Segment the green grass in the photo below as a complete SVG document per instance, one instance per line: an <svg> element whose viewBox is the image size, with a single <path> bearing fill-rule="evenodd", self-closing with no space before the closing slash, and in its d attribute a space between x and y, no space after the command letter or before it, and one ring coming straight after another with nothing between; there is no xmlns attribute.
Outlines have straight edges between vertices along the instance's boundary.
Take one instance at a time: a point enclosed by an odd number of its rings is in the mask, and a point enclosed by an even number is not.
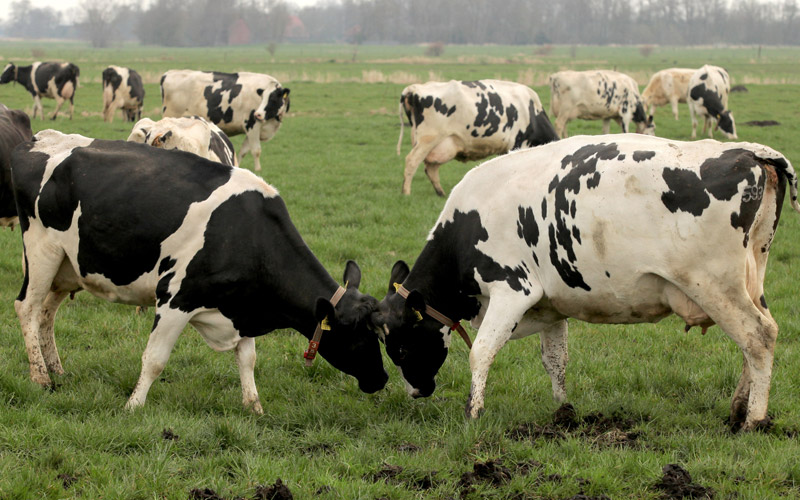
<svg viewBox="0 0 800 500"><path fill-rule="evenodd" d="M301 335L284 330L258 339L256 377L265 414L257 417L242 409L238 375L232 353L215 353L190 329L181 337L161 378L153 386L143 409L131 413L122 409L137 379L153 312L137 315L132 309L80 294L62 306L56 324L58 345L68 375L56 377L57 389L50 393L29 382L27 357L12 304L21 284L19 229L0 234L0 498L187 498L192 488L211 488L226 498L254 496L256 486L282 478L298 499L460 498L459 478L477 461L499 459L515 473L511 481L498 487L478 483L466 498L567 498L580 493L632 499L660 497L654 487L665 464L678 463L690 471L696 483L715 489L718 498L791 498L800 495L798 424L800 417L800 313L797 295L800 217L786 206L766 278L767 302L781 327L769 408L776 425L770 434L731 435L724 422L741 367L740 350L716 327L702 337L696 329L687 335L674 317L657 325L601 326L572 321L567 389L578 414L627 414L639 436L634 447L613 447L599 437L570 431L564 439L515 440L507 434L521 424L548 425L556 408L535 337L509 344L499 354L490 372L486 413L479 421L466 421L462 414L470 383L467 349L458 339L439 374L437 392L429 399L409 400L396 370L385 360L391 379L385 390L373 395L360 394L354 381L320 360L307 370L301 356L306 344ZM33 48L45 51L42 60L71 59L82 67L74 120L34 121L35 131L50 127L100 138L125 139L131 128L117 117L111 126L101 121L100 73L107 64L131 65L147 78L145 114L159 119L158 76L168 68L251 70L276 74L291 91L292 110L273 142L264 144L262 177L279 189L301 234L332 275L340 279L346 259L357 259L363 270L362 290L382 299L395 259L415 260L443 204L421 171L416 176L410 197L400 196L403 158L395 155L399 126L396 100L409 77L528 79L548 107L550 91L542 84L548 72L565 68L613 67L634 74L642 85L657 68L715 63L727 67L735 83L745 83L750 91L730 96L740 140L765 143L798 162L799 49L765 48L759 61L754 48L724 49L659 48L647 59L634 48L576 47L557 47L547 56L536 56L532 47L448 47L441 61L424 58L424 46L362 46L353 63L351 45L281 45L272 60L265 48L172 49L128 46L99 51L75 43L1 44L4 60L29 64ZM685 104L677 123L666 106L657 112L657 135L688 140L691 128ZM0 102L31 111L31 99L19 86L0 86ZM449 191L474 164L452 162L441 168L442 184ZM569 134L600 134L600 122L572 122ZM395 478L375 481L385 463L404 467ZM780 127L744 126L747 120L779 120ZM527 474L516 471L515 464L535 461L542 465ZM424 477L432 477L432 489L414 488ZM171 430L179 439L165 440L162 431ZM67 489L59 475L76 479ZM407 129L402 153L410 149ZM238 149L243 137L232 138Z"/></svg>

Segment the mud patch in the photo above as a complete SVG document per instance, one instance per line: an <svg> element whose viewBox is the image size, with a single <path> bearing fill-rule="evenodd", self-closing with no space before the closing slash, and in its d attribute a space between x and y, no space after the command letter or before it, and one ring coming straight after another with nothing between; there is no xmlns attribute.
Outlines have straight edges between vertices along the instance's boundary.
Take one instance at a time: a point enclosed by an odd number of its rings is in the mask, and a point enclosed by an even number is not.
<svg viewBox="0 0 800 500"><path fill-rule="evenodd" d="M558 408L554 414L552 422L544 425L539 425L535 423L524 423L509 431L505 434L512 439L519 440L531 440L544 439L548 440L563 439L570 435L585 438L600 447L633 447L638 446L638 439L641 433L630 430L636 425L637 421L618 412L608 415L598 412L579 418L573 406L568 403Z"/></svg>
<svg viewBox="0 0 800 500"><path fill-rule="evenodd" d="M189 494L189 500L224 500L224 498L220 496L213 490L209 488L202 489L192 489Z"/></svg>
<svg viewBox="0 0 800 500"><path fill-rule="evenodd" d="M415 453L421 450L421 447L416 445L412 443L403 443L397 446L397 450L401 452L411 453Z"/></svg>
<svg viewBox="0 0 800 500"><path fill-rule="evenodd" d="M77 480L78 478L69 474L63 473L57 475L56 478L62 482L62 485L65 490L69 489Z"/></svg>
<svg viewBox="0 0 800 500"><path fill-rule="evenodd" d="M172 440L172 441L181 439L180 438L180 436L174 433L174 431L170 428L164 428L162 431L161 435L164 440Z"/></svg>
<svg viewBox="0 0 800 500"><path fill-rule="evenodd" d="M364 476L364 479L374 482L384 482L394 484L409 489L421 491L428 490L436 487L440 481L437 478L438 471L417 471L407 472L400 466L384 463L379 471Z"/></svg>
<svg viewBox="0 0 800 500"><path fill-rule="evenodd" d="M692 478L688 471L676 464L668 464L662 468L663 476L661 480L654 484L655 488L663 492L662 498L670 499L689 498L713 498L715 493L713 489L701 486L692 482Z"/></svg>
<svg viewBox="0 0 800 500"><path fill-rule="evenodd" d="M252 500L293 500L293 496L289 489L283 484L281 479L279 477L274 484L269 486L262 486L260 485L256 487L256 493Z"/></svg>
<svg viewBox="0 0 800 500"><path fill-rule="evenodd" d="M780 123L774 120L755 120L751 121L745 122L745 125L761 127L774 126L782 125Z"/></svg>
<svg viewBox="0 0 800 500"><path fill-rule="evenodd" d="M731 93L738 92L746 93L749 92L745 85L735 85L731 87L730 91Z"/></svg>

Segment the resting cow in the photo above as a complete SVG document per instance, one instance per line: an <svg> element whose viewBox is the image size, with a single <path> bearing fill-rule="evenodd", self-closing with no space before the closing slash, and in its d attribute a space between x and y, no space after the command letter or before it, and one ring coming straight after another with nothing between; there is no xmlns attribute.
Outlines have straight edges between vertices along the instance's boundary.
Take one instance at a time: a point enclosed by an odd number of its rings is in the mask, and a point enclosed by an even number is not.
<svg viewBox="0 0 800 500"><path fill-rule="evenodd" d="M564 71L553 74L549 77L551 92L551 113L555 121L555 130L561 138L567 137L567 123L574 119L592 120L603 119L603 133L608 134L610 130L610 120L614 119L626 134L630 129L630 122L636 123L636 132L654 136L654 124L648 119L636 82L630 76L613 71L602 70L590 71Z"/></svg>
<svg viewBox="0 0 800 500"><path fill-rule="evenodd" d="M110 66L102 72L103 94L103 115L106 122L112 123L116 109L122 109L125 120L129 122L133 122L141 118L141 113L145 93L143 83L139 74L133 69L117 66Z"/></svg>
<svg viewBox="0 0 800 500"><path fill-rule="evenodd" d="M692 138L696 138L697 116L704 117L704 124L703 135L708 131L709 138L713 137L712 122L716 122L716 126L728 139L738 139L733 115L727 108L728 98L730 91L730 79L728 73L720 67L705 65L694 73L690 79L689 86L688 102L692 125Z"/></svg>
<svg viewBox="0 0 800 500"><path fill-rule="evenodd" d="M35 62L29 66L17 66L12 63L6 65L0 77L0 84L15 82L19 83L32 95L34 102L32 118L36 118L38 108L41 119L44 119L44 115L41 97L45 97L55 99L57 104L51 119L55 120L61 107L67 99L70 104L70 119L73 119L74 107L74 94L78 86L79 68L75 64L54 62Z"/></svg>
<svg viewBox="0 0 800 500"><path fill-rule="evenodd" d="M567 318L611 324L656 322L674 312L690 326L706 328L715 323L744 351L744 368L732 401L730 418L733 428L753 429L766 418L774 348L778 327L766 306L763 283L766 263L788 183L792 207L798 211L796 174L787 159L772 149L752 143L682 142L629 134L618 136L580 136L498 158L471 170L454 189L412 270L401 261L393 267L389 291L372 321L381 327L387 352L401 372L411 396L428 396L435 390L434 376L446 358L451 332L448 320L434 320L430 308L453 320L468 319L479 330L470 354L472 385L466 409L467 416L477 417L483 408L487 374L495 356L506 341L540 333L543 361L557 401L566 400ZM396 294L393 283L403 284Z"/></svg>
<svg viewBox="0 0 800 500"><path fill-rule="evenodd" d="M451 160L470 161L482 159L494 154L503 154L513 149L526 148L550 142L558 139L536 92L524 85L500 80L454 81L446 82L432 82L411 85L403 89L400 100L401 128L397 149L399 156L403 133L402 112L406 114L412 127L411 139L413 148L406 157L402 192L410 195L412 179L420 163L424 161L426 173L438 195L445 196L439 178L439 166Z"/></svg>
<svg viewBox="0 0 800 500"><path fill-rule="evenodd" d="M252 153L255 171L260 171L261 141L268 141L277 133L284 116L289 110L289 89L283 88L277 80L267 75L247 72L227 73L186 70L169 70L161 78L163 117L176 117L196 115L207 119L215 124L229 136L246 134L238 158L240 164L245 154Z"/></svg>
<svg viewBox="0 0 800 500"><path fill-rule="evenodd" d="M688 94L689 80L696 70L694 69L676 68L671 68L659 71L652 76L647 86L641 94L644 106L649 115L649 119L652 121L656 107L670 104L673 115L676 121L678 118L678 103L686 103Z"/></svg>
<svg viewBox="0 0 800 500"><path fill-rule="evenodd" d="M276 190L250 171L219 164L185 152L158 149L130 142L96 140L49 130L36 134L35 141L17 147L12 155L13 177L24 247L25 279L15 304L29 358L31 380L46 387L52 383L48 372L64 373L52 333L57 307L68 294L83 289L110 301L139 305L155 305L155 321L142 360L142 373L126 405L129 409L143 405L152 382L159 376L177 339L187 323L192 325L215 351L235 350L242 384L244 405L262 412L253 376L256 352L253 338L281 328L294 328L309 338L319 323L330 325L322 334L319 352L335 367L356 378L362 391L375 392L384 386L388 378L383 368L378 340L368 320L378 301L359 292L360 271L353 261L345 269L346 290L337 285L301 238Z"/></svg>
<svg viewBox="0 0 800 500"><path fill-rule="evenodd" d="M26 113L20 110L10 110L4 105L0 104L0 227L14 227L17 223L17 213L11 179L11 152L18 144L31 140L32 134L30 119Z"/></svg>
<svg viewBox="0 0 800 500"><path fill-rule="evenodd" d="M148 118L143 118L136 123L126 141L146 144L164 149L177 149L193 153L208 159L232 166L238 166L234 148L229 138L215 125L198 116L175 118L164 118L156 122Z"/></svg>

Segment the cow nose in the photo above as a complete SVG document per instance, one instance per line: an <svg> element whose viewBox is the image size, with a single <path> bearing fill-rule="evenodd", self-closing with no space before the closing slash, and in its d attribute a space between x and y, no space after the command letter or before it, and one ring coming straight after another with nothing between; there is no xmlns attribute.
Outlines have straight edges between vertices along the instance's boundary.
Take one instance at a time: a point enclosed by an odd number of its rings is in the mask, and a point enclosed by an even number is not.
<svg viewBox="0 0 800 500"><path fill-rule="evenodd" d="M265 117L265 114L262 112L258 112L255 114L255 118L258 120L259 120L263 121Z"/></svg>

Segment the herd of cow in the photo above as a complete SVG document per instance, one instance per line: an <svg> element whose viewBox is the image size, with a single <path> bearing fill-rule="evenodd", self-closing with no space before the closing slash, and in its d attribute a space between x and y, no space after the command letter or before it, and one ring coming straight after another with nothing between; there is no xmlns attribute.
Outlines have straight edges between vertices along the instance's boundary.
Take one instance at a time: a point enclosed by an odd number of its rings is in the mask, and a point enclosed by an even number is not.
<svg viewBox="0 0 800 500"><path fill-rule="evenodd" d="M460 320L469 320L478 332L469 354L473 381L465 412L475 418L483 409L488 370L500 348L510 340L540 334L544 363L556 401L566 400L567 318L614 324L654 322L675 313L690 327L718 324L743 350L743 370L731 404L731 428L753 430L767 422L767 408L777 327L764 295L765 265L788 187L792 209L799 212L796 172L783 154L753 143L683 142L653 137L653 107L670 103L677 119L677 102L688 102L695 135L697 115L735 139L734 119L726 108L731 79L723 69L707 65L695 71L672 69L655 74L641 96L633 78L612 71L560 72L550 76L552 125L536 93L524 85L496 80L433 82L408 86L401 94L400 107L412 126L412 149L406 158L403 191L406 195L420 161L438 194L443 195L437 168L445 162L508 153L472 169L453 190L412 269L401 260L392 267L387 295L381 301L358 291L362 273L354 261L346 263L342 286L327 272L299 235L278 192L252 172L237 167L242 155L250 152L259 171L260 141L273 137L289 109L289 91L268 75L169 70L161 79L163 119L157 122L140 116L145 89L134 70L112 66L103 72L104 118L110 122L116 108L135 124L128 141L109 141L45 130L32 136L29 117L22 111L0 108L0 216L6 225L17 219L22 231L24 280L15 304L34 382L50 387L50 374L64 373L54 338L55 315L62 300L82 289L113 302L155 307L154 323L128 408L141 406L184 327L191 323L215 351L235 350L245 406L262 412L254 376L255 338L280 328L293 328L311 340L304 356L309 364L318 352L335 367L356 378L363 392L378 392L388 381L379 345L383 343L412 397L429 396ZM40 96L53 97L72 106L79 70L70 63L36 63L27 67L6 66L0 82L18 81L31 93L42 118ZM566 137L566 123L573 119L604 119L604 133L611 119L645 134ZM238 158L227 135L246 134Z"/></svg>

